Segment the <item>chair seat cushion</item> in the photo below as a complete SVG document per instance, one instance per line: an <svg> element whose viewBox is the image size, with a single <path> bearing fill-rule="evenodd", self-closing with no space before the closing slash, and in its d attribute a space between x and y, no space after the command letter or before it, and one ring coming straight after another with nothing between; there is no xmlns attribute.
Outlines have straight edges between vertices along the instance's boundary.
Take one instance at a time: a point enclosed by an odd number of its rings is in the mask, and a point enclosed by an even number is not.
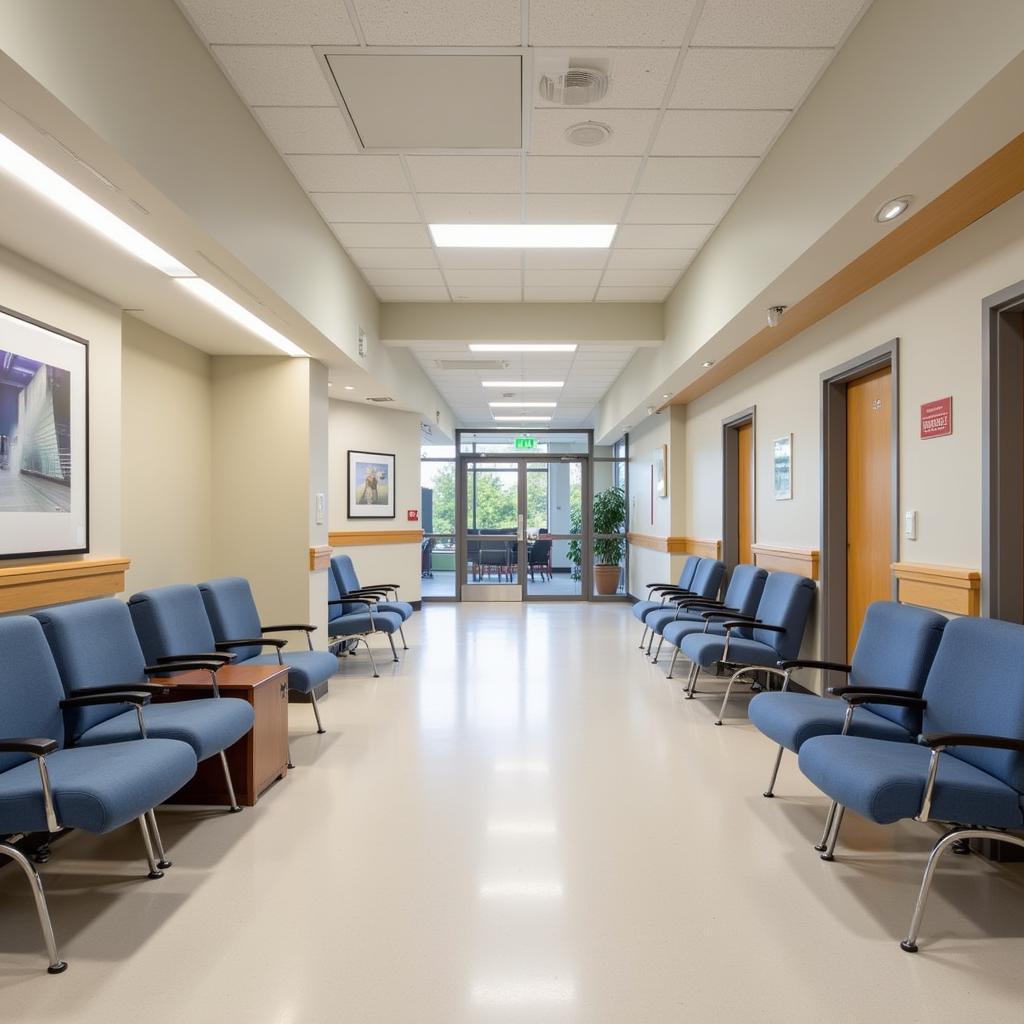
<svg viewBox="0 0 1024 1024"><path fill-rule="evenodd" d="M108 832L134 819L171 796L195 774L197 761L191 746L178 741L166 739L135 740L130 742L59 750L47 756L46 761L59 823L64 827L79 828L95 833ZM0 775L0 834L47 830L40 774L33 758Z"/></svg>
<svg viewBox="0 0 1024 1024"><path fill-rule="evenodd" d="M377 609L381 611L394 613L399 615L402 621L406 620L412 615L414 610L413 606L409 603L401 601L391 601L387 602L382 602L377 605Z"/></svg>
<svg viewBox="0 0 1024 1024"><path fill-rule="evenodd" d="M358 635L378 631L390 634L398 631L403 621L397 612L387 612L373 611L372 622L369 613L363 612L354 612L339 616L330 620L328 624L328 634L333 638Z"/></svg>
<svg viewBox="0 0 1024 1024"><path fill-rule="evenodd" d="M749 718L762 733L791 751L797 752L806 740L816 736L841 734L848 705L842 700L788 691L784 692L767 692L756 695L750 703L748 710ZM911 741L916 737L896 723L872 712L866 707L858 707L854 712L848 735L903 742Z"/></svg>
<svg viewBox="0 0 1024 1024"><path fill-rule="evenodd" d="M681 647L682 640L686 637L696 635L704 635L706 622L702 621L680 620L666 624L663 628L662 634L667 641L677 647ZM720 625L713 623L707 629L707 636L724 636L724 631Z"/></svg>
<svg viewBox="0 0 1024 1024"><path fill-rule="evenodd" d="M931 754L929 749L915 743L897 743L863 737L831 735L808 739L799 750L799 765L802 772L827 795L864 817L882 824L913 817L920 810ZM1024 824L1020 793L1001 781L947 752L941 755L930 817L935 820L976 825L1019 828Z"/></svg>
<svg viewBox="0 0 1024 1024"><path fill-rule="evenodd" d="M698 613L680 611L676 606L672 606L650 611L645 620L646 625L656 633L662 634L665 627L674 621L698 622L702 628L704 621Z"/></svg>
<svg viewBox="0 0 1024 1024"><path fill-rule="evenodd" d="M729 643L728 660L729 664L748 665L760 665L768 667L775 667L780 659L778 652L772 647L755 640L738 637L734 633ZM684 637L679 647L684 655L704 668L708 668L722 659L725 643L724 635L709 635L694 634Z"/></svg>
<svg viewBox="0 0 1024 1024"><path fill-rule="evenodd" d="M288 687L293 691L307 693L317 688L338 672L338 660L335 655L324 651L298 651L292 652L282 651L282 657L289 670ZM246 664L278 665L277 654L268 654L247 660Z"/></svg>
<svg viewBox="0 0 1024 1024"><path fill-rule="evenodd" d="M653 601L645 600L634 603L632 607L632 613L639 621L645 621L647 614L656 609L664 609L666 606L660 601Z"/></svg>
<svg viewBox="0 0 1024 1024"><path fill-rule="evenodd" d="M254 710L248 702L238 698L222 697L218 698L205 698L169 703L149 704L143 712L148 737L177 740L189 744L199 762L229 747L248 732L254 721ZM76 741L79 746L116 743L139 739L139 727L136 712L132 710L101 722L86 732Z"/></svg>

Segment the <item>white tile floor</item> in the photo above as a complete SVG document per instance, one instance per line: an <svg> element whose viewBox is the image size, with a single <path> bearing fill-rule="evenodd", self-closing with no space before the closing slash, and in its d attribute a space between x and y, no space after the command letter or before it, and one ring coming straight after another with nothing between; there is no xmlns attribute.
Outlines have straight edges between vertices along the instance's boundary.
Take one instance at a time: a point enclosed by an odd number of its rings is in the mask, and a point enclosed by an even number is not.
<svg viewBox="0 0 1024 1024"><path fill-rule="evenodd" d="M290 709L295 772L242 815L172 810L159 813L174 865L162 881L145 881L134 827L100 839L75 834L58 844L44 874L59 940L71 966L64 976L48 977L27 888L10 869L0 873L0 1013L9 1021L300 1024L670 1024L674 1022L1015 1022L1024 1021L1024 870L951 855L940 871L916 958L898 950L933 831L916 823L881 829L848 815L837 862L825 865L812 850L826 803L785 760L774 802L760 798L773 750L738 713L722 728L712 728L713 700L681 701L679 686L639 657L636 623L625 605L432 605L406 625L411 650L377 680L368 679L364 657L345 661L323 708L328 735L316 736L308 707Z"/></svg>

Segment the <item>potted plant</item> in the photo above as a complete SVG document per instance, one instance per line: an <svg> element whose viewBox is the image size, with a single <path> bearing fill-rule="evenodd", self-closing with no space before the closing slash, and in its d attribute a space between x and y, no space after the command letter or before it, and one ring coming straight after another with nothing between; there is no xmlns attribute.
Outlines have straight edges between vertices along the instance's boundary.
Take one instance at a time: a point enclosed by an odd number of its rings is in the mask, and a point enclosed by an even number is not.
<svg viewBox="0 0 1024 1024"><path fill-rule="evenodd" d="M620 487L612 487L598 493L595 497L593 506L594 560L595 591L600 595L613 595L617 591L621 575L621 564L625 551L626 538L622 532L626 517L625 491ZM574 540L569 543L568 557L574 565L572 577L579 580L582 551L579 540ZM573 509L570 519L570 529L578 535L582 526L581 515Z"/></svg>

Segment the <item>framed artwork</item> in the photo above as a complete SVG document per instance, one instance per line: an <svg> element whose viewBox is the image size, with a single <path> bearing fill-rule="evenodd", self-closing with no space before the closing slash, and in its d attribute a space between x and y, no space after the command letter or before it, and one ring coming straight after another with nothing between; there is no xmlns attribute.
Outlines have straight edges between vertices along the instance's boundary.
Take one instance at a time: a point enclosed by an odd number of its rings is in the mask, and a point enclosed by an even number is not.
<svg viewBox="0 0 1024 1024"><path fill-rule="evenodd" d="M394 487L395 455L348 450L348 518L395 518L395 498Z"/></svg>
<svg viewBox="0 0 1024 1024"><path fill-rule="evenodd" d="M792 441L793 437L791 433L774 440L772 445L773 459L773 490L775 500L792 500Z"/></svg>
<svg viewBox="0 0 1024 1024"><path fill-rule="evenodd" d="M88 342L0 306L0 558L82 553L89 551L88 484Z"/></svg>
<svg viewBox="0 0 1024 1024"><path fill-rule="evenodd" d="M657 495L664 498L668 496L667 461L667 445L659 445L655 450L654 461Z"/></svg>

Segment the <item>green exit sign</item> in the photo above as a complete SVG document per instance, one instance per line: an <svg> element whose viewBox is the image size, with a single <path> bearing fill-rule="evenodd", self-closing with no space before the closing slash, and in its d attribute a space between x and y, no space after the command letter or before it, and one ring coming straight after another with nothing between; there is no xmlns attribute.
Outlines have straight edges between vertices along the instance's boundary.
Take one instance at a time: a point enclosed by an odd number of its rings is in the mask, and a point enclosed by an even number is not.
<svg viewBox="0 0 1024 1024"><path fill-rule="evenodd" d="M515 448L518 450L530 450L535 449L536 439L530 436L517 436L515 439Z"/></svg>

